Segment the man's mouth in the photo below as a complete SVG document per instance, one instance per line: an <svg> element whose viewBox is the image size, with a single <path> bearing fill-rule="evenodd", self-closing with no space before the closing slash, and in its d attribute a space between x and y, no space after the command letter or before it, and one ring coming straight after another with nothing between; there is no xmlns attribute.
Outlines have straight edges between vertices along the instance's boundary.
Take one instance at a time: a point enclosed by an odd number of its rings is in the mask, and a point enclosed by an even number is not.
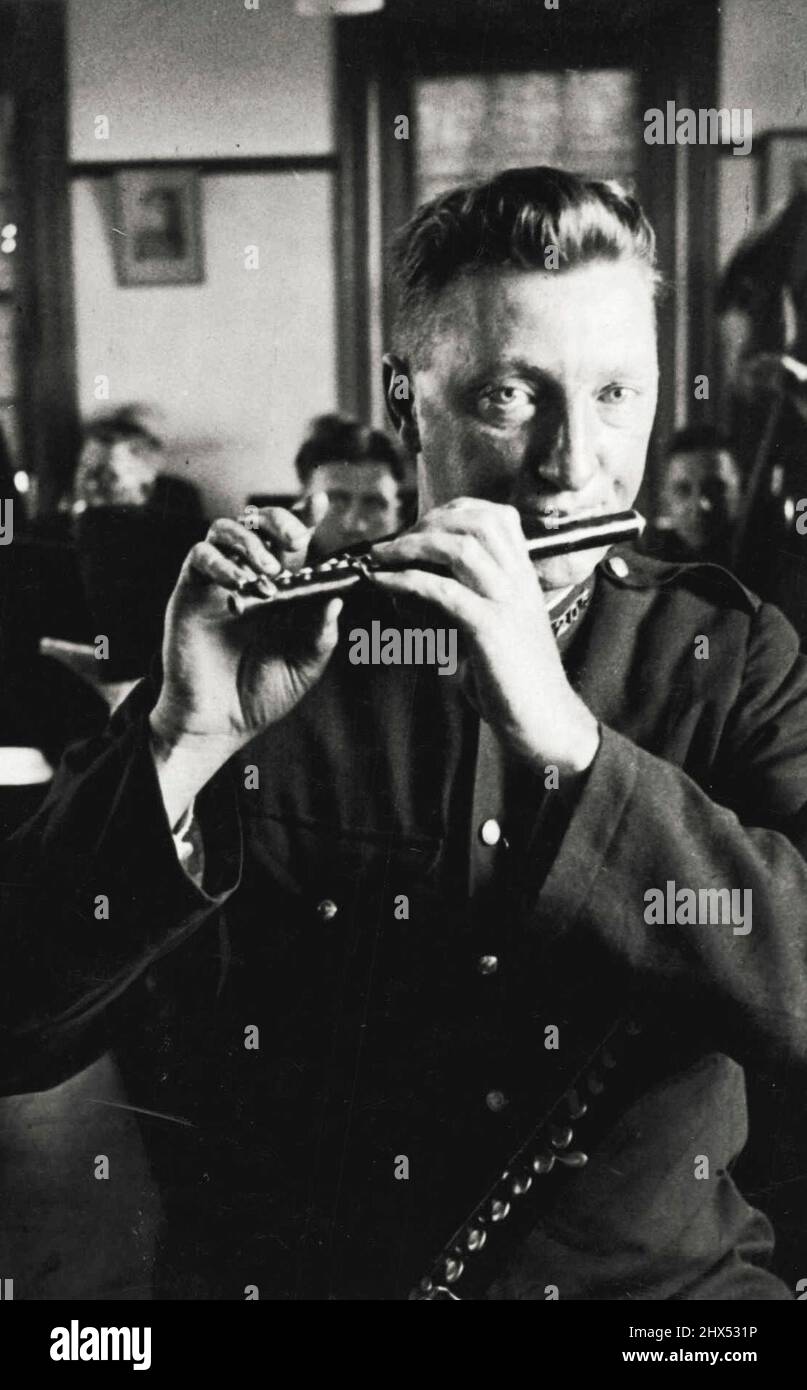
<svg viewBox="0 0 807 1390"><path fill-rule="evenodd" d="M596 503L578 504L571 502L537 502L520 506L519 510L523 521L539 522L550 527L555 523L581 516L591 516L604 515L614 508L603 502Z"/></svg>

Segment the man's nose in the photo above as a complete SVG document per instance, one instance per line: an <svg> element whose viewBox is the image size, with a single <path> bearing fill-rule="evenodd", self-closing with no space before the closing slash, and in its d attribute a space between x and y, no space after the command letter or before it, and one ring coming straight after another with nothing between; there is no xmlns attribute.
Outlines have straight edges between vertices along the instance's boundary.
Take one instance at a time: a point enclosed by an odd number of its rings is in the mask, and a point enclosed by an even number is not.
<svg viewBox="0 0 807 1390"><path fill-rule="evenodd" d="M714 504L710 498L703 496L699 498L699 509L703 512L708 514L712 512L714 508Z"/></svg>
<svg viewBox="0 0 807 1390"><path fill-rule="evenodd" d="M364 510L360 504L356 504L349 507L343 518L343 525L344 529L352 534L358 535L362 535L366 529L367 521Z"/></svg>
<svg viewBox="0 0 807 1390"><path fill-rule="evenodd" d="M543 461L536 458L537 470L542 477L555 484L559 489L582 490L596 471L596 449L594 424L590 419L585 403L580 403L566 411L558 421L547 452L545 440Z"/></svg>

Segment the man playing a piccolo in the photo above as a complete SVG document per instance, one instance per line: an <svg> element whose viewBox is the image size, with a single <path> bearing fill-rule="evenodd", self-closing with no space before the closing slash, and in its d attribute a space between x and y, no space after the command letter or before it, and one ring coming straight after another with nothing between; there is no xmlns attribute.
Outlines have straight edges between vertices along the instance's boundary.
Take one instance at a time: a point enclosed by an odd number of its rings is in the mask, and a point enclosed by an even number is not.
<svg viewBox="0 0 807 1390"><path fill-rule="evenodd" d="M790 1299L794 1292L768 1271L772 1229L740 1194L729 1172L747 1137L744 1068L807 1056L807 675L791 626L720 568L671 566L603 545L532 562L523 538L560 518L628 511L640 487L657 395L654 234L637 204L615 186L537 167L443 194L417 213L398 241L396 352L385 359L390 413L418 465L420 517L411 531L372 548L379 569L343 597L271 603L278 573L303 567L312 529L280 509L219 521L189 556L167 612L161 674L139 686L98 741L73 753L39 816L7 850L4 876L25 930L6 929L5 1089L41 1086L111 1039L142 1103L190 1121L174 1144L182 1207L158 1293L241 1299L247 1286L272 1299ZM456 628L461 661L449 680L426 665L351 665L346 635L380 620L386 628ZM93 920L97 896L108 898L109 921ZM54 921L53 885L66 906Z"/></svg>

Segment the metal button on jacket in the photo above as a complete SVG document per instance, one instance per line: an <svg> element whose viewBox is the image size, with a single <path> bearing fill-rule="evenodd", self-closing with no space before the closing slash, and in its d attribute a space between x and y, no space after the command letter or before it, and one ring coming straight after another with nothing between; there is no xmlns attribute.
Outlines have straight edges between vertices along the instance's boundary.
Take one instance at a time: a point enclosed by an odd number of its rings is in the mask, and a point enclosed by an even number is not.
<svg viewBox="0 0 807 1390"><path fill-rule="evenodd" d="M508 1103L508 1099L502 1091L498 1090L492 1090L486 1095L485 1102L489 1110L497 1114L506 1107Z"/></svg>
<svg viewBox="0 0 807 1390"><path fill-rule="evenodd" d="M492 847L498 844L502 837L502 833L501 828L497 820L493 818L489 818L484 821L479 829L479 837L483 844Z"/></svg>
<svg viewBox="0 0 807 1390"><path fill-rule="evenodd" d="M623 579L627 577L629 573L629 567L625 559L620 556L614 556L608 560L608 566L612 574L617 578Z"/></svg>
<svg viewBox="0 0 807 1390"><path fill-rule="evenodd" d="M322 921L326 922L332 920L336 915L338 911L338 905L332 900L327 898L322 900L317 904L316 911Z"/></svg>
<svg viewBox="0 0 807 1390"><path fill-rule="evenodd" d="M481 975L490 975L496 973L499 963L497 956L490 954L480 956L476 965Z"/></svg>

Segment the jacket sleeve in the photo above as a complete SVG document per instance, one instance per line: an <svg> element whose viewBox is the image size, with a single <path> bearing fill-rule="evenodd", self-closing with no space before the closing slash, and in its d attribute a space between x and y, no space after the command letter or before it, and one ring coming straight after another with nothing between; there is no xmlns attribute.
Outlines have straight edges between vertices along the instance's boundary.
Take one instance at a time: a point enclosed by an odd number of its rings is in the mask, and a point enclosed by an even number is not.
<svg viewBox="0 0 807 1390"><path fill-rule="evenodd" d="M158 958L178 946L208 919L238 885L240 870L240 822L227 773L214 779L204 833L212 837L204 889L196 886L181 867L164 809L150 748L148 713L153 695L148 682L141 683L115 715L102 735L68 750L38 813L0 848L0 1091L37 1089L53 1065L64 1071L72 1059L83 1065L85 1039L102 1020L109 1005Z"/></svg>
<svg viewBox="0 0 807 1390"><path fill-rule="evenodd" d="M799 654L796 633L776 609L762 604L752 621L745 667L738 697L725 719L718 756L701 785L678 767L641 748L609 726L602 726L602 743L570 816L549 872L534 889L535 924L548 943L585 961L587 944L647 1003L654 993L739 1060L807 1060L807 664ZM740 890L735 904L748 906L746 921L728 920L704 899L704 907L721 920L669 920L670 884L674 895L680 890ZM660 901L667 921L655 922Z"/></svg>

